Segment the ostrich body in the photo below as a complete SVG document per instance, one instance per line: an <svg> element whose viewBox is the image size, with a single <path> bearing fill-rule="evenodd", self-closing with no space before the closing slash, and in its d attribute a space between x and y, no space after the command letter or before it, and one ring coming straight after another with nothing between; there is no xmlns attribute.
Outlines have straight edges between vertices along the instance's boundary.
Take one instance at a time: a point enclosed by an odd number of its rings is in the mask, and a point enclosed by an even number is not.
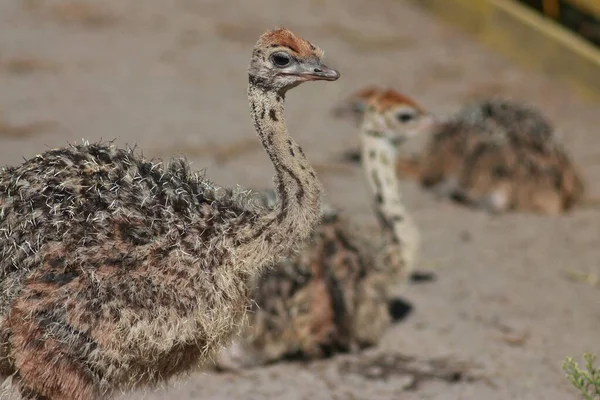
<svg viewBox="0 0 600 400"><path fill-rule="evenodd" d="M509 101L495 99L481 101L464 107L453 119L466 125L483 127L479 135L473 135L465 140L469 151L462 161L457 194L467 202L494 212L506 211L511 209L537 212L545 214L556 214L569 209L584 197L584 184L579 172L553 134L553 127L540 112L528 106ZM439 146L445 145L441 139Z"/></svg>
<svg viewBox="0 0 600 400"><path fill-rule="evenodd" d="M390 324L389 305L392 295L392 287L406 279L414 264L419 241L418 231L402 204L394 165L395 147L389 134L393 132L384 121L402 107L388 107L385 96L373 100L373 111L366 114L362 133L364 154L377 154L364 165L374 197L374 208L381 224L381 235L378 241L356 233L356 229L334 208L324 205L322 220L313 233L308 246L304 247L297 256L287 258L260 278L253 296L255 303L249 315L249 324L240 337L219 355L218 366L223 369L236 369L270 363L289 356L311 359L320 358L341 351L354 351L377 344ZM275 192L263 192L263 200L267 206L277 203ZM409 108L402 108L402 112L413 110Z"/></svg>
<svg viewBox="0 0 600 400"><path fill-rule="evenodd" d="M465 107L448 121L439 123L434 130L428 147L419 163L419 178L424 187L443 188L442 193L455 197L466 203L493 213L514 210L536 212L544 214L557 214L569 209L583 198L584 186L579 173L563 148L554 137L552 125L535 109L515 102L502 100L484 100Z"/></svg>
<svg viewBox="0 0 600 400"><path fill-rule="evenodd" d="M191 171L183 159L163 165L145 159L131 150L96 144L86 144L44 152L18 167L6 167L0 175L0 242L3 256L0 262L0 374L11 377L13 385L26 399L107 399L117 392L156 385L175 375L190 371L207 360L230 339L244 319L251 290L264 267L296 248L310 234L320 217L320 185L302 150L287 133L283 117L283 100L287 90L307 80L336 80L340 75L321 63L322 53L313 45L284 28L262 34L254 49L249 69L249 100L254 126L275 168L275 189L280 200L272 209L254 203L247 193L218 187Z"/></svg>
<svg viewBox="0 0 600 400"><path fill-rule="evenodd" d="M321 223L317 226L308 243L296 256L286 258L261 277L253 294L254 304L248 315L249 321L239 337L218 355L217 368L228 370L254 367L278 361L285 358L317 359L329 356L337 352L353 351L377 343L390 323L387 298L387 287L389 283L378 259L377 248L353 233L352 227L337 210L324 208ZM273 202L272 194L266 194L269 202Z"/></svg>
<svg viewBox="0 0 600 400"><path fill-rule="evenodd" d="M512 210L531 211L546 214L556 214L568 209L582 200L584 193L584 184L579 172L553 134L553 126L534 108L511 101L491 99L477 102L467 105L451 118L433 124L428 133L417 135L428 139L418 159L397 158L397 167L401 176L419 180L424 187L431 189L439 195L453 197L474 206L493 212ZM382 92L380 88L369 87L354 94L347 103L335 110L337 115L356 118L370 98Z"/></svg>

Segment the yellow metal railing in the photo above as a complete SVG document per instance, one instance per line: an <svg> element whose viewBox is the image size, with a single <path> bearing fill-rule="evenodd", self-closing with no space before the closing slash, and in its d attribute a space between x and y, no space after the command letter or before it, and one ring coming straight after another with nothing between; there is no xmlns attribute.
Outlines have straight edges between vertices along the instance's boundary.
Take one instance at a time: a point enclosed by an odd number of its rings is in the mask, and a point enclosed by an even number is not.
<svg viewBox="0 0 600 400"><path fill-rule="evenodd" d="M417 5L428 9L448 21L462 27L488 45L523 64L556 76L571 84L574 89L596 100L600 100L600 49L588 41L546 17L517 0L409 0ZM549 13L561 18L560 9L561 3L564 11L565 0L557 5L558 0L548 0L542 4ZM589 3L591 10L600 11L600 0L568 0L570 5L576 3ZM578 8L589 14L586 9Z"/></svg>

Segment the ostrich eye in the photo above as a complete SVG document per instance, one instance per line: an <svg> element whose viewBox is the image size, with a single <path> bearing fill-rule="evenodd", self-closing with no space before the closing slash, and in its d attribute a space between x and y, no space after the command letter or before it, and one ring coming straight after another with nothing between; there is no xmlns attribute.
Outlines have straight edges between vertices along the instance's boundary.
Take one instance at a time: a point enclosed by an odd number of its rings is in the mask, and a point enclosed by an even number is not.
<svg viewBox="0 0 600 400"><path fill-rule="evenodd" d="M284 67L288 66L291 62L291 57L287 54L283 52L277 52L279 53L275 53L271 56L271 60L274 65L278 67Z"/></svg>
<svg viewBox="0 0 600 400"><path fill-rule="evenodd" d="M413 114L404 112L402 113L397 114L397 117L398 121L405 123L413 119L416 116Z"/></svg>

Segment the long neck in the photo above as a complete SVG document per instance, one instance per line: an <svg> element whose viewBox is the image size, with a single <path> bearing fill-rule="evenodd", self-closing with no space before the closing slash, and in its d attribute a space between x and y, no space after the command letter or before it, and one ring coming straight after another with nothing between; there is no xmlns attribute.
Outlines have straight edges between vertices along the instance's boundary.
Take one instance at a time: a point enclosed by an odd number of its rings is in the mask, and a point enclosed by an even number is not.
<svg viewBox="0 0 600 400"><path fill-rule="evenodd" d="M319 220L320 216L321 187L315 173L300 146L289 136L284 118L284 94L266 89L251 76L248 91L251 114L256 131L272 163L275 170L274 182L279 201L276 207L263 218L265 236L271 235L269 240L284 246L300 241L308 237Z"/></svg>
<svg viewBox="0 0 600 400"><path fill-rule="evenodd" d="M396 150L393 144L380 131L370 128L368 124L364 124L361 133L362 147L362 163L375 200L374 208L382 229L385 250L389 253L389 259L390 267L406 270L412 269L419 241L418 232L403 203L400 190L400 185L395 169Z"/></svg>

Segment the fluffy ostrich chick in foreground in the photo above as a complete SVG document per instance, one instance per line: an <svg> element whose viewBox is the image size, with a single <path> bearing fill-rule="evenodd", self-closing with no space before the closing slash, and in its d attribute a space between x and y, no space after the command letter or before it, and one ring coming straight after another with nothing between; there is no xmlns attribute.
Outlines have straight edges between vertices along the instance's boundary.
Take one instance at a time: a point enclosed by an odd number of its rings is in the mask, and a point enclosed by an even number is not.
<svg viewBox="0 0 600 400"><path fill-rule="evenodd" d="M249 68L249 101L254 126L275 168L275 188L279 201L270 209L251 202L247 194L215 186L191 170L182 159L163 165L145 159L131 151L93 143L47 151L17 167L3 168L0 177L0 375L12 377L12 385L27 399L108 399L115 392L156 385L177 374L191 370L208 359L236 333L250 303L250 293L266 265L289 253L308 237L320 218L321 186L302 150L287 133L283 115L285 91L309 80L337 80L340 74L321 63L322 53L314 45L282 28L264 33L255 46Z"/></svg>
<svg viewBox="0 0 600 400"><path fill-rule="evenodd" d="M512 101L497 99L489 99L468 104L447 120L437 122L420 138L426 138L417 159L397 158L397 167L401 176L418 179L424 187L430 188L441 195L453 197L474 206L493 212L512 210L531 211L546 214L556 214L568 209L582 200L584 193L584 184L579 172L553 134L553 128L543 115L531 107ZM355 121L364 111L365 106L372 97L385 91L375 87L368 87L355 93L341 106L334 110L337 116L351 116ZM397 98L408 98L398 93Z"/></svg>
<svg viewBox="0 0 600 400"><path fill-rule="evenodd" d="M373 99L370 110L365 116L361 132L363 151L367 160L364 166L373 194L375 211L382 227L379 240L360 235L337 210L324 205L322 221L315 230L308 245L297 256L286 259L261 277L254 293L255 304L249 315L249 325L237 340L219 355L218 366L223 369L235 369L265 364L290 356L312 359L327 356L339 351L351 351L377 344L390 324L389 306L393 287L402 282L413 268L419 243L418 230L403 205L394 166L395 146L392 139L399 133L395 115L403 107L390 103L385 95ZM265 192L262 199L267 205L276 203L275 192Z"/></svg>

